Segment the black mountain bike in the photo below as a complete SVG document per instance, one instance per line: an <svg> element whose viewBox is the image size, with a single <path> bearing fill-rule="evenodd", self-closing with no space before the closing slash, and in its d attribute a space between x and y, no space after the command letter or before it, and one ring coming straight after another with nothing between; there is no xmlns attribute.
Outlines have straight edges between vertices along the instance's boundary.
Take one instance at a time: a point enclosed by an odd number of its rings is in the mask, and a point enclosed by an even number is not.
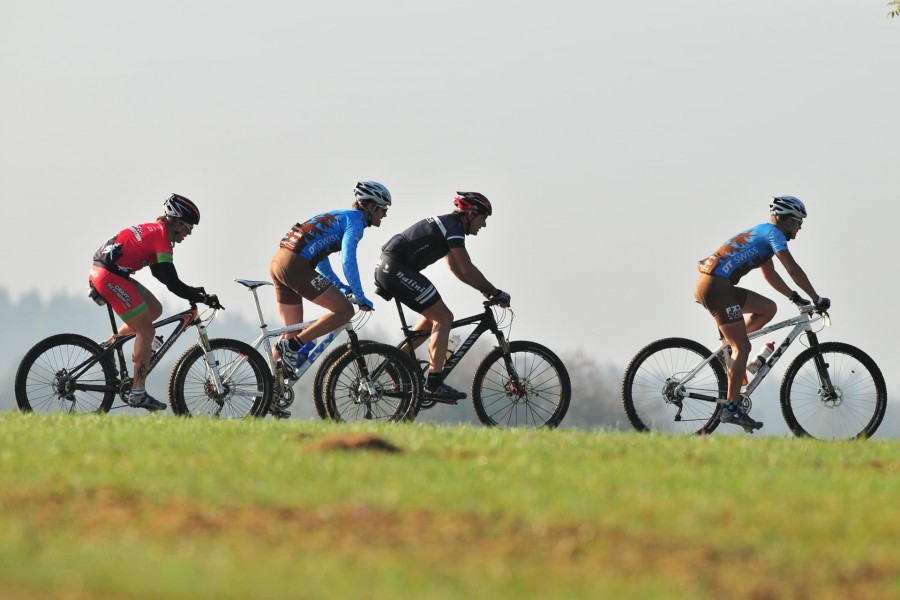
<svg viewBox="0 0 900 600"><path fill-rule="evenodd" d="M197 329L199 341L182 355L175 366L189 362L199 366L194 369L174 369L169 382L169 402L175 414L187 416L201 415L222 418L237 418L265 415L272 397L271 379L265 362L260 354L247 344L238 340L207 338L206 326L218 313L214 308L207 318L201 318L197 306L192 303L189 309L153 323L155 330L172 326L168 336L156 336L162 343L151 355L148 375L180 336L191 326ZM107 304L110 322L114 336L111 344L102 344L79 334L65 333L52 336L40 341L26 353L18 368L15 380L15 394L18 407L25 412L51 413L60 412L76 414L110 412L117 395L124 404L115 408L128 407L133 380L127 367L133 363L130 356L126 358L123 347L134 335L118 335L113 309Z"/></svg>
<svg viewBox="0 0 900 600"><path fill-rule="evenodd" d="M485 357L476 369L471 388L471 400L478 419L483 425L506 427L544 427L553 428L559 425L567 412L571 397L571 387L568 372L559 357L543 345L529 341L509 341L501 328L509 313L510 327L514 315L510 309L504 309L501 318L497 319L494 313L495 301L484 301L484 313L453 321L452 328L457 328L475 324L475 328L447 360L443 372L448 375L472 347L481 335L489 331L496 337L497 345ZM447 401L425 395L425 375L429 361L418 361L417 372L420 378L420 394L417 403L411 409L408 419L414 419L420 410L430 409L440 403L456 405L457 401ZM411 361L416 361L413 341L432 335L430 331L412 331L407 323L401 302L395 299L405 339L397 346L408 348Z"/></svg>

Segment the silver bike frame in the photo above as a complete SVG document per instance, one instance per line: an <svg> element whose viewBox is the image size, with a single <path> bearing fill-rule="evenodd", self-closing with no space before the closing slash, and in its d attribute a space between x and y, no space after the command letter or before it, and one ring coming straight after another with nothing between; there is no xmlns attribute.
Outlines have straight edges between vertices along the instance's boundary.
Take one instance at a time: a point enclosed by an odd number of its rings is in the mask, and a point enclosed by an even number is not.
<svg viewBox="0 0 900 600"><path fill-rule="evenodd" d="M827 314L814 318L815 307L811 305L801 308L802 314L792 318L765 327L748 335L749 340L753 340L784 328L794 326L786 338L759 369L742 393L750 396L794 341L804 333L812 331L812 324L823 318L826 327L829 323ZM683 396L692 397L692 394L685 393L684 387L685 383L690 381L708 364L723 354L728 344L723 340L710 357L702 361L681 380L679 387L679 395ZM728 402L723 399L716 399L720 403Z"/></svg>

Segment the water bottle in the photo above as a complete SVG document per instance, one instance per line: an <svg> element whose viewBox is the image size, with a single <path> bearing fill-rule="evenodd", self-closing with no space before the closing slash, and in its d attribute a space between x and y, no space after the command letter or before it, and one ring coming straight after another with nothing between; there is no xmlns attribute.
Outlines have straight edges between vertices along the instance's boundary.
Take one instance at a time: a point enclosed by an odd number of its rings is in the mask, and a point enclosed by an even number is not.
<svg viewBox="0 0 900 600"><path fill-rule="evenodd" d="M446 354L446 360L449 360L461 342L461 338L458 334L455 334L448 339L448 344Z"/></svg>
<svg viewBox="0 0 900 600"><path fill-rule="evenodd" d="M746 370L752 374L755 374L765 363L768 358L773 352L775 348L774 342L770 342L766 344L753 361L747 364Z"/></svg>
<svg viewBox="0 0 900 600"><path fill-rule="evenodd" d="M298 351L295 365L295 369L299 371L302 365L308 360L309 354L315 347L315 342L306 342Z"/></svg>
<svg viewBox="0 0 900 600"><path fill-rule="evenodd" d="M163 344L163 340L162 336L155 336L151 343L151 349L153 353L157 352L161 348Z"/></svg>

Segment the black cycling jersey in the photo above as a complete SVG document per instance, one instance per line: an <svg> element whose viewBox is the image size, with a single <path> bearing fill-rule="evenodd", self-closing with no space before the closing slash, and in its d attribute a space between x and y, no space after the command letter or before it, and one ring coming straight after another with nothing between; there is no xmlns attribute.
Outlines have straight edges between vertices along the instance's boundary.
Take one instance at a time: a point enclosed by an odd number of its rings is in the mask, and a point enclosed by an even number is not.
<svg viewBox="0 0 900 600"><path fill-rule="evenodd" d="M422 270L448 254L451 248L465 247L465 234L462 221L459 215L451 213L442 216L426 218L416 223L401 233L394 236L382 247L382 251L398 262L417 270Z"/></svg>

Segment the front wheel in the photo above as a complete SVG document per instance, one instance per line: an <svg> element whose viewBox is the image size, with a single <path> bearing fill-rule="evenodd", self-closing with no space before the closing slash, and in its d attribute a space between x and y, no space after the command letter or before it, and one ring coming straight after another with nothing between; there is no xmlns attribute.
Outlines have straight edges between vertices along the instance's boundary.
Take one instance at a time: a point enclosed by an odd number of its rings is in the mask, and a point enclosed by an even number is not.
<svg viewBox="0 0 900 600"><path fill-rule="evenodd" d="M486 356L477 369L472 383L472 401L475 412L481 423L488 426L513 427L544 427L553 428L559 425L567 411L571 396L571 388L569 376L563 363L551 350L537 343L528 341L509 342L509 363L500 348L495 348Z"/></svg>
<svg viewBox="0 0 900 600"><path fill-rule="evenodd" d="M415 366L408 355L393 346L373 342L360 346L359 353L348 351L338 358L327 374L322 392L327 412L333 420L350 422L370 420L396 422L407 418L420 393L419 379Z"/></svg>
<svg viewBox="0 0 900 600"><path fill-rule="evenodd" d="M314 376L312 389L313 403L317 414L321 419L326 420L330 418L327 409L323 393L327 376L329 371L340 358L349 351L349 343L345 342L340 344L333 350L322 358ZM362 347L376 342L368 340L358 340L358 344Z"/></svg>
<svg viewBox="0 0 900 600"><path fill-rule="evenodd" d="M718 425L722 405L715 400L727 397L728 379L722 364L716 357L700 366L702 362L711 356L712 352L697 342L683 338L667 338L653 342L642 349L632 358L624 374L622 385L622 403L629 421L635 430L675 434L710 434ZM685 378L695 369L699 370L689 379Z"/></svg>
<svg viewBox="0 0 900 600"><path fill-rule="evenodd" d="M117 392L118 382L115 366L111 354L98 359L104 351L96 342L78 334L58 334L42 340L28 351L18 367L14 386L17 405L23 412L54 413L60 412L76 414L109 412Z"/></svg>
<svg viewBox="0 0 900 600"><path fill-rule="evenodd" d="M825 342L818 347L805 350L790 364L783 378L780 396L782 412L788 426L795 435L829 440L867 438L873 435L881 423L887 404L886 386L879 368L867 354L854 346L837 342Z"/></svg>
<svg viewBox="0 0 900 600"><path fill-rule="evenodd" d="M210 339L209 365L200 345L196 344L187 349L176 362L169 380L169 402L175 415L221 418L263 417L267 413L272 394L272 381L268 366L262 355L248 344L238 340L226 339ZM217 393L213 369L217 369L223 388L222 393Z"/></svg>

